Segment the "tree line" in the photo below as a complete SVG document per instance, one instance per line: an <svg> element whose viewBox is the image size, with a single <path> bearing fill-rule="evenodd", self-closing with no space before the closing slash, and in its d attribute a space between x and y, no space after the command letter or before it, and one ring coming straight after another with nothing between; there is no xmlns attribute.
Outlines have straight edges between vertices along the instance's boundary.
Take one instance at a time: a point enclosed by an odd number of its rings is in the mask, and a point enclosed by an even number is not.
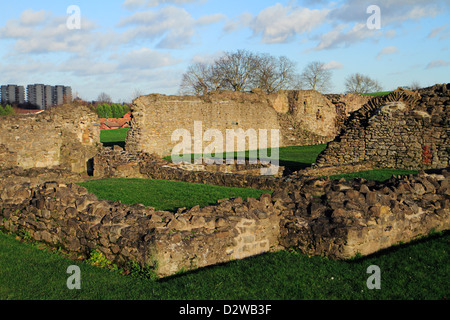
<svg viewBox="0 0 450 320"><path fill-rule="evenodd" d="M257 88L263 90L269 94L281 90L316 90L323 93L329 92L332 87L332 72L323 62L315 61L307 64L301 73L297 73L296 63L284 56L277 57L267 54L257 54L244 50L239 50L235 52L227 52L210 63L198 62L190 65L182 77L180 88L180 94L197 95L203 95L215 91L227 90L244 92ZM357 93L361 94L381 91L382 87L379 82L365 75L357 73L351 75L346 79L345 86L348 93Z"/></svg>
<svg viewBox="0 0 450 320"><path fill-rule="evenodd" d="M4 116L13 115L15 113L13 107L11 105L7 104L7 105L3 107L3 106L0 105L0 116Z"/></svg>
<svg viewBox="0 0 450 320"><path fill-rule="evenodd" d="M130 107L127 105L116 104L112 104L102 103L104 104L99 104L95 109L97 113L100 118L113 119L117 119L121 118L127 113L130 111Z"/></svg>

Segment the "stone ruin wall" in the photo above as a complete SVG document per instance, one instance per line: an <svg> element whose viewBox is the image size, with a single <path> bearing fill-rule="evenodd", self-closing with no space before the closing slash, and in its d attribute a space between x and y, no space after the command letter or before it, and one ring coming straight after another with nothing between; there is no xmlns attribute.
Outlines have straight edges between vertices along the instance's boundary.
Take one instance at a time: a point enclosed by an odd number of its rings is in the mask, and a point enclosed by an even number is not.
<svg viewBox="0 0 450 320"><path fill-rule="evenodd" d="M38 168L60 166L66 167L74 172L81 173L87 171L87 162L98 152L100 145L100 129L96 124L98 119L96 114L84 106L72 105L64 105L39 114L2 117L0 121L0 169L5 168L19 166L23 168Z"/></svg>
<svg viewBox="0 0 450 320"><path fill-rule="evenodd" d="M450 114L450 84L446 84L423 89L416 92L398 90L387 96L374 99L353 114L348 120L345 128L319 157L316 164L321 167L372 162L375 166L383 168L424 169L445 168L449 166L450 148L450 128L449 124Z"/></svg>
<svg viewBox="0 0 450 320"><path fill-rule="evenodd" d="M181 272L227 262L281 249L297 249L306 254L327 256L333 259L346 259L354 257L358 254L367 255L402 242L407 242L435 231L449 230L450 224L450 173L444 170L430 174L393 178L385 184L366 180L340 181L325 179L299 179L290 187L278 189L271 194L264 194L258 199L235 198L219 200L215 205L180 209L176 212L159 211L139 204L127 205L117 202L100 200L84 188L64 180L38 184L18 179L10 174L0 175L0 228L55 247L72 254L75 258L87 258L93 250L100 251L109 261L126 268L132 262L151 268L160 278Z"/></svg>
<svg viewBox="0 0 450 320"><path fill-rule="evenodd" d="M325 143L332 140L340 132L345 120L351 112L359 108L372 98L358 95L332 95L328 97L315 91L281 91L268 95L259 90L255 90L250 93L228 92L213 93L202 97L151 95L141 97L134 101L132 108L132 114L131 129L128 134L126 145L127 151L137 152L141 151L166 156L170 155L173 147L179 143L171 141L172 133L178 129L187 129L194 140L194 121L201 121L203 125L203 133L209 129L220 129L225 140L227 129L235 130L262 129L268 130L269 136L272 129L280 130L280 147L287 146ZM210 142L203 142L204 149ZM249 150L248 143L244 149Z"/></svg>
<svg viewBox="0 0 450 320"><path fill-rule="evenodd" d="M155 95L141 97L134 101L132 108L131 132L129 132L126 143L126 150L136 152L141 151L166 156L171 155L172 149L181 142L171 142L172 135L175 130L182 129L190 131L192 142L192 153L194 153L194 144L203 145L202 152L211 142L202 142L205 131L209 129L217 129L222 132L224 142L222 150L226 151L226 129L234 130L239 129L245 130L254 129L258 134L258 129L267 129L270 137L270 129L279 129L276 111L257 99L250 104L240 99L239 95L235 96L236 100L229 99L225 96L219 98L215 96L205 97L182 97ZM194 124L195 120L202 123L202 131L198 141L194 141ZM235 147L235 151L245 151L246 147L242 150Z"/></svg>
<svg viewBox="0 0 450 320"><path fill-rule="evenodd" d="M141 266L153 268L156 274L162 277L172 275L182 270L191 270L282 249L295 248L310 255L323 255L335 259L347 259L359 254L368 255L401 242L407 242L433 231L448 230L450 225L450 173L445 170L395 178L383 183L359 179L351 181L322 179L313 179L301 174L287 177L240 175L221 172L191 171L165 165L154 159L140 148L148 137L138 130L147 130L143 120L152 122L148 115L148 99L161 100L159 96L147 96L137 100L134 115L135 126L128 137L131 149L136 148L138 152L115 150L99 153L95 143L99 138L94 118L90 118L88 110L77 118L66 111L23 118L23 128L17 122L21 117L6 118L1 127L8 150L1 153L3 167L0 171L0 228L62 249L84 259L93 250L99 250L109 260L121 266L137 261ZM108 165L97 168L98 178L138 174L142 177L234 186L251 187L275 191L255 199L234 198L219 200L216 205L180 209L176 212L159 211L139 204L131 206L116 202L101 200L73 182L84 181L83 175L72 171L85 170L86 160L96 155L100 163L109 157ZM19 142L30 135L35 137L40 135L49 141L55 141L54 145L41 147L61 155L47 160L49 165L64 165L60 169L34 168L28 170L20 167L5 169L9 164L16 165L26 163L26 151L12 144L16 136ZM280 114L287 114L293 117L301 112L298 106L304 98L296 98L295 92L286 92L261 102L259 95L253 95L253 105L266 106L273 111L269 121L279 125ZM210 101L202 102L189 97L175 109L181 112L181 105L190 106L206 103L211 110L218 110L222 100L210 96ZM432 119L437 117L427 102L434 101L435 107L445 109L447 100L436 99L434 89L420 112L430 112ZM173 105L166 105L171 97L163 97L163 113L153 110L151 115L164 120ZM332 105L342 104L340 108L349 112L351 103L345 96L331 97ZM229 104L240 110L246 108L247 103L235 99ZM191 129L192 122L177 117L181 128ZM369 102L363 110L350 118L350 122L375 104ZM44 142L34 139L29 148L36 148ZM26 165L38 167L36 157ZM140 152L148 159L131 158ZM286 109L282 101L291 102L292 109ZM412 100L404 96L405 107ZM255 124L262 124L261 119L253 119ZM54 133L46 136L40 131L48 131ZM222 117L226 125L231 118ZM160 136L160 144L168 137ZM19 134L14 136L13 129ZM139 101L143 101L140 110Z"/></svg>
<svg viewBox="0 0 450 320"><path fill-rule="evenodd" d="M260 163L253 164L248 161L241 163L235 161L231 164L208 164L204 163L200 164L176 164L160 157L142 152L135 153L127 151L116 145L114 148L103 148L93 159L93 178L98 179L123 178L139 178L163 180L170 180L200 183L217 185L245 187L247 182L244 178L249 176L253 179L258 179L262 181L269 180L273 177L282 177L284 172L284 167L272 167L270 164ZM235 180L241 182L237 184L230 182ZM261 183L260 189L265 189ZM216 175L217 178L210 179Z"/></svg>
<svg viewBox="0 0 450 320"><path fill-rule="evenodd" d="M225 92L212 94L202 98L192 97L170 97L159 95L153 95L142 97L135 101L132 124L133 129L129 131L126 147L128 151L154 153L168 156L175 143L170 142L173 131L177 129L187 129L194 136L193 121L203 121L203 133L210 128L218 129L223 132L227 129L267 129L270 137L270 129L280 129L280 146L323 143L332 140L342 126L349 113L368 98L363 96L341 95L326 96L314 91L283 91L270 95L255 90L252 94ZM100 132L97 115L85 106L73 105L64 105L38 114L4 117L0 123L0 168L20 166L24 168L62 166L78 173L86 173L88 161L96 155L100 147ZM240 171L228 166L217 170L232 172ZM210 143L203 141L203 149ZM215 170L210 165L207 170Z"/></svg>
<svg viewBox="0 0 450 320"><path fill-rule="evenodd" d="M268 96L268 102L278 113L279 122L281 127L281 134L283 137L283 146L309 145L326 143L333 140L343 127L345 121L353 111L358 110L373 97L352 94L342 95L323 95L316 91L308 90L300 91L292 90L290 91L281 91Z"/></svg>

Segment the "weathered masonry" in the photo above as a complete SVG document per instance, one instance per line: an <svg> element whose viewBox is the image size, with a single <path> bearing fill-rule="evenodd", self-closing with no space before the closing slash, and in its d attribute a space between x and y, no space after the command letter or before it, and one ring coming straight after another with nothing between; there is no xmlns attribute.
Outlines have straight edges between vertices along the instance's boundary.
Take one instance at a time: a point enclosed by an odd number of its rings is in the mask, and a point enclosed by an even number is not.
<svg viewBox="0 0 450 320"><path fill-rule="evenodd" d="M98 119L90 109L82 106L64 106L38 115L5 117L0 123L0 228L17 233L85 258L94 250L100 251L108 260L123 267L133 262L152 269L161 277L173 275L181 270L191 270L273 251L294 248L311 255L321 255L336 259L351 258L358 254L367 255L403 242L407 242L435 231L449 230L450 226L450 174L448 167L449 102L447 85L438 85L416 92L397 91L386 97L370 99L345 122L347 115L365 99L358 96L323 96L315 92L285 91L273 95L225 93L203 97L170 97L153 95L139 98L134 103L132 129L128 136L126 150L100 148ZM194 121L201 121L206 129L210 126L224 130L238 126L243 129L281 129L284 145L308 141L317 143L332 140L342 128L342 132L320 157L318 166L286 176L262 176L254 173L261 168L260 164L217 166L200 165L183 167L171 164L153 153L170 153L170 135L176 128L190 129ZM100 199L75 183L85 180L88 161L94 164L93 178L149 178L273 190L257 199L230 198L219 200L214 206L181 208L176 212L160 211L139 204L129 205ZM372 168L377 166L431 169L417 175L394 177L384 183L359 179L351 181L312 178L339 171Z"/></svg>
<svg viewBox="0 0 450 320"><path fill-rule="evenodd" d="M433 230L437 231L448 230L450 226L450 173L444 169L431 174L393 178L385 183L361 180L347 181L333 181L326 179L298 179L270 194L264 194L258 199L231 198L218 201L216 205L183 209L173 212L159 211L139 204L131 206L116 202L100 200L84 188L72 183L66 184L63 180L38 184L26 181L23 171L20 180L11 171L0 177L0 228L28 235L29 238L55 246L81 257L88 257L92 250L98 250L109 260L123 267L132 262L151 268L160 276L170 276L182 270L186 271L287 248L297 248L306 254L327 256L333 259L344 259L351 258L358 254L367 255L401 242L407 242Z"/></svg>
<svg viewBox="0 0 450 320"><path fill-rule="evenodd" d="M152 95L140 97L133 102L131 128L126 143L127 150L134 152L142 151L157 154L161 156L169 156L177 143L171 140L173 133L180 128L191 132L192 144L207 146L208 142L202 142L201 138L206 131L210 129L219 130L225 139L227 130L236 130L241 129L244 133L251 129L255 130L264 129L268 132L267 145L271 146L270 135L271 130L279 130L280 139L279 146L314 144L332 141L339 132L345 120L351 112L359 108L371 98L355 95L338 95L326 96L314 91L282 91L269 95L254 89L252 93L228 92L219 92L200 97ZM200 134L196 134L194 126L195 122L201 122ZM250 149L248 142L243 149ZM241 151L237 145L234 151ZM223 150L226 150L225 140ZM201 141L194 141L197 137Z"/></svg>
<svg viewBox="0 0 450 320"><path fill-rule="evenodd" d="M7 117L2 118L0 122L0 169L17 166L24 168L49 167L62 166L79 173L88 171L87 164L98 152L101 146L100 141L100 130L97 115L87 107L75 105L63 105L38 114Z"/></svg>
<svg viewBox="0 0 450 320"><path fill-rule="evenodd" d="M420 90L416 92L398 90L387 96L374 99L352 114L348 120L344 129L320 156L317 161L317 166L333 166L347 164L355 164L365 162L373 162L377 167L386 168L426 169L445 168L449 166L450 150L450 84L443 84Z"/></svg>

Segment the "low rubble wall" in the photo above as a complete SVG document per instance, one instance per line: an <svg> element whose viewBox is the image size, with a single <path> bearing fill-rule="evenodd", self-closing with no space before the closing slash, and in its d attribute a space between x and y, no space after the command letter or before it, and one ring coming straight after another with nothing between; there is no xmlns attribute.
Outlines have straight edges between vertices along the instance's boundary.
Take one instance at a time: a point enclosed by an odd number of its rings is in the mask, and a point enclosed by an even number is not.
<svg viewBox="0 0 450 320"><path fill-rule="evenodd" d="M160 277L172 275L182 270L186 271L278 250L294 248L308 254L327 256L334 259L348 259L358 254L367 255L398 243L407 242L433 231L448 230L450 225L450 174L446 169L427 174L423 172L416 176L403 176L381 183L359 179L350 181L306 178L286 187L279 187L271 194L264 194L258 199L232 198L218 201L217 205L180 209L176 212L159 211L142 205L127 205L117 202L101 200L77 184L60 181L40 183L36 180L26 181L25 175L15 183L12 174L0 176L0 229L15 232L87 258L94 249L102 252L109 261L121 266L134 262L152 269Z"/></svg>

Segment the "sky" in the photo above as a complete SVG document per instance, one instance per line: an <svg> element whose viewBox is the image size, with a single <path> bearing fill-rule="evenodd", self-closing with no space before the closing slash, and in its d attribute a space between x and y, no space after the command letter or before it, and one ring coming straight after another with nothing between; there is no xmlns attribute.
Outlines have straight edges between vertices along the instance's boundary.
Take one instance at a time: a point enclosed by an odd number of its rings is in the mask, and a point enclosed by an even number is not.
<svg viewBox="0 0 450 320"><path fill-rule="evenodd" d="M300 74L309 62L320 61L333 73L331 93L345 93L345 78L357 72L377 80L386 91L417 82L423 87L450 82L450 0L342 0L332 1L292 0L280 1L258 0L230 0L226 1L206 0L33 0L5 1L0 1L0 84L13 84L24 85L36 83L72 86L73 92L86 101L94 100L103 92L111 96L115 102L130 102L136 93L147 94L157 93L169 95L177 95L182 76L190 64L197 62L211 62L225 52L232 52L243 49L256 53L267 53L274 56L285 56L296 63L297 70Z"/></svg>

